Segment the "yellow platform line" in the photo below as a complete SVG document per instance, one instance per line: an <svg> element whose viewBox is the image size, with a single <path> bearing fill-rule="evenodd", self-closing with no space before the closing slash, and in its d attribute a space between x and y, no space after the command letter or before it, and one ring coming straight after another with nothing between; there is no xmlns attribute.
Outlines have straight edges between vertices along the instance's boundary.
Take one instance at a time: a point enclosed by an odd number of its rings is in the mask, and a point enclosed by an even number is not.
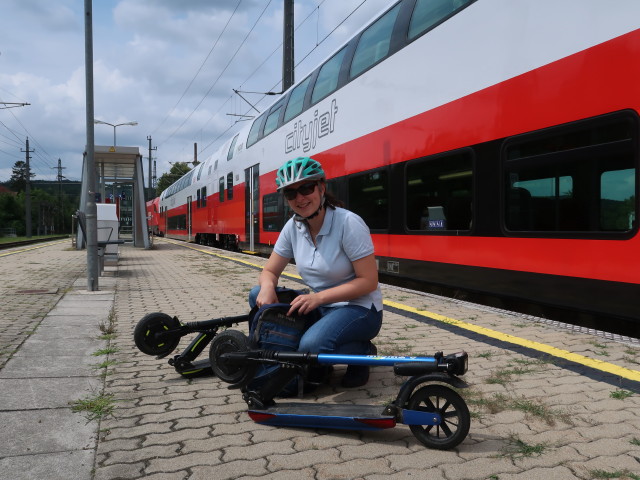
<svg viewBox="0 0 640 480"><path fill-rule="evenodd" d="M220 258L236 262L250 266L261 270L264 266L248 261L206 250L196 247L186 243L166 239L164 240L170 243L194 250L203 253ZM284 276L301 280L301 277L295 274L291 274L284 272L281 274Z"/></svg>
<svg viewBox="0 0 640 480"><path fill-rule="evenodd" d="M383 304L397 309L435 320L508 343L524 347L573 362L600 371L612 374L633 381L640 382L640 371L630 369L599 360L590 358L585 356L538 342L532 341L448 317L430 311L422 310L402 304L384 299ZM171 242L197 251L244 264L261 269L261 265L209 251L176 242ZM283 273L284 276L297 279L301 279L299 275Z"/></svg>
<svg viewBox="0 0 640 480"><path fill-rule="evenodd" d="M439 321L498 340L538 351L576 363L601 371L609 373L634 381L640 382L640 371L634 370L616 365L596 359L591 358L565 350L560 349L552 346L518 337L448 317L432 312L415 308L391 301L385 299L384 304L400 310L410 312L425 317Z"/></svg>
<svg viewBox="0 0 640 480"><path fill-rule="evenodd" d="M14 254L21 253L37 249L55 245L69 241L69 239L64 239L62 240L50 243L40 244L26 248L14 251L4 253L0 253L0 257L2 257Z"/></svg>

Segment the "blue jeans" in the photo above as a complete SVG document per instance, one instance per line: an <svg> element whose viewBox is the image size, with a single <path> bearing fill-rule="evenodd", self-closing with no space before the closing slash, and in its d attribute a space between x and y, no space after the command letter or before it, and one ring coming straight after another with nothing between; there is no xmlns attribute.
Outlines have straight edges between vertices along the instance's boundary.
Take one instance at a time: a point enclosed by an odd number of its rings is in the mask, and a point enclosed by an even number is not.
<svg viewBox="0 0 640 480"><path fill-rule="evenodd" d="M306 331L301 338L298 350L302 352L319 353L359 354L366 355L370 353L370 341L379 333L382 322L382 311L378 312L372 305L371 310L361 306L346 305L337 307L319 307L321 318ZM257 296L260 290L260 286L254 286L249 295L249 305L253 308L256 303Z"/></svg>

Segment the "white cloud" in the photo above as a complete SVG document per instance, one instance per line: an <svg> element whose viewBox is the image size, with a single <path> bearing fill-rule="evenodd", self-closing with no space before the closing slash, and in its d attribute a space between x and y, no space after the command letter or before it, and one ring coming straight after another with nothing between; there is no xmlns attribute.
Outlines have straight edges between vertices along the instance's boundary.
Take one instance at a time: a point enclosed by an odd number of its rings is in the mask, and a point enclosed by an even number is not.
<svg viewBox="0 0 640 480"><path fill-rule="evenodd" d="M197 142L205 158L227 139L226 135L214 142L235 120L226 113L246 113L250 107L232 93L232 88L261 92L279 87L282 55L278 48L282 40L282 0L243 0L231 19L239 0L93 0L94 109L96 118L115 124L136 120L139 126L117 128L117 144L138 145L145 156L147 152L147 135L152 135L158 161L158 176L169 168L169 162L190 160L193 154L193 142ZM6 180L28 134L38 152L36 160L38 178L55 178L57 159L61 157L67 178L80 179L85 136L84 0L1 0L0 12L4 27L0 31L0 100L31 103L28 107L0 111L0 141L0 180ZM302 58L362 1L354 0L296 0L296 26L312 13L296 34L296 59ZM341 44L365 22L392 0L368 0L352 17L300 65L296 76L299 80ZM95 125L95 143L110 143L114 131L108 126ZM269 97L257 106L264 109L274 98ZM267 5L264 15L249 36L250 31ZM249 94L250 100L257 101L261 96Z"/></svg>

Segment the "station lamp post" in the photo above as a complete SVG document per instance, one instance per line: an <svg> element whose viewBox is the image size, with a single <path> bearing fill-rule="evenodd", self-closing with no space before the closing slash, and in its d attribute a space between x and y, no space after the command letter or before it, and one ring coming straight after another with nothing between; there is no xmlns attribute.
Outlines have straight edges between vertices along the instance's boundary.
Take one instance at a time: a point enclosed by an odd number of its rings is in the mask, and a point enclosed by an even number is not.
<svg viewBox="0 0 640 480"><path fill-rule="evenodd" d="M104 124L113 127L113 145L115 148L116 144L116 128L119 126L135 126L139 123L135 121L117 124L114 124L94 119L94 124Z"/></svg>

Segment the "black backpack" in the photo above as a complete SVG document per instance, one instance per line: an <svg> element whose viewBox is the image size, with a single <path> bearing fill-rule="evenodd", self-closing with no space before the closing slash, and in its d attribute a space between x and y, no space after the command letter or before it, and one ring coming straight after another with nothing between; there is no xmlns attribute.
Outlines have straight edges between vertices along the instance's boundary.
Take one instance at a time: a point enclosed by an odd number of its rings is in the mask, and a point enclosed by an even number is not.
<svg viewBox="0 0 640 480"><path fill-rule="evenodd" d="M249 345L251 349L286 351L297 351L301 337L307 329L319 319L319 313L316 309L311 313L302 315L295 313L291 316L286 316L290 308L290 303L276 303L252 309L249 319ZM265 363L259 366L253 378L246 386L246 390L255 391L275 376L281 366ZM297 394L299 390L299 385L296 378L285 387L279 396L292 396ZM290 301L300 293L293 290L279 291L278 296L280 301Z"/></svg>
<svg viewBox="0 0 640 480"><path fill-rule="evenodd" d="M287 303L278 303L263 306L250 314L249 323L249 344L251 349L258 349L284 351L297 351L300 339L304 333L317 319L319 315L315 311L310 314L302 315L295 313L291 316L286 316L291 306Z"/></svg>

